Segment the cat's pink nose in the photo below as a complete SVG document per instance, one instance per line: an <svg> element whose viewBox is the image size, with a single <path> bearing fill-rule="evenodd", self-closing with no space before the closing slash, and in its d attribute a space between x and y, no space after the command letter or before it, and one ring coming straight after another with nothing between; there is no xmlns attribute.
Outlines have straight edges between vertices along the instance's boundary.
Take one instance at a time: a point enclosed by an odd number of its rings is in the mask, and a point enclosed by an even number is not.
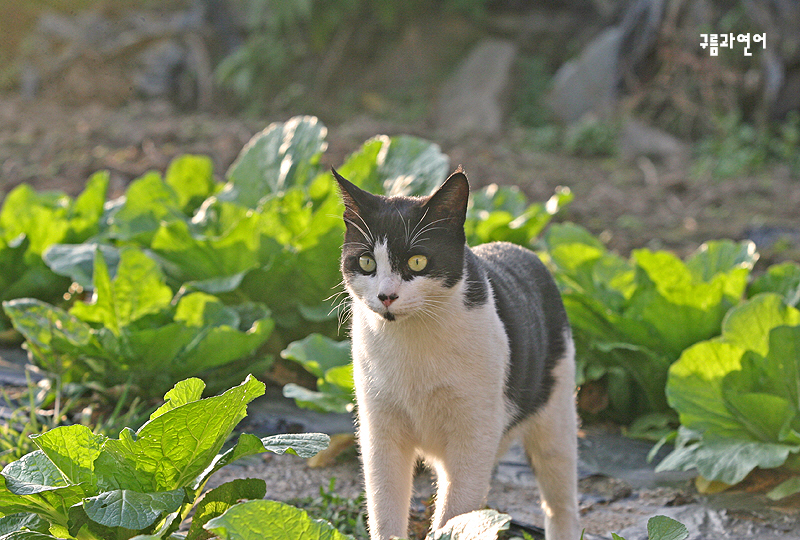
<svg viewBox="0 0 800 540"><path fill-rule="evenodd" d="M378 299L381 301L384 306L388 308L398 297L398 295L394 294L386 295L382 293L378 295Z"/></svg>

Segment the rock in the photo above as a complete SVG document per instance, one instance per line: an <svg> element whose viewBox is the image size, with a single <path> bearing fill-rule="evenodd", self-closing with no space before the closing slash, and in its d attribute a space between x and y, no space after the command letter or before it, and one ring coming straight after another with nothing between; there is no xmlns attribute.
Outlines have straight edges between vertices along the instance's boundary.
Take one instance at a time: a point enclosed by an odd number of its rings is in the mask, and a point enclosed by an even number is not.
<svg viewBox="0 0 800 540"><path fill-rule="evenodd" d="M440 90L438 101L437 129L445 139L455 140L471 134L478 134L490 136L499 134L502 126L503 114L501 99L510 83L511 69L517 54L517 47L509 40L485 39L476 46Z"/></svg>
<svg viewBox="0 0 800 540"><path fill-rule="evenodd" d="M168 97L175 92L177 84L176 76L187 66L187 51L177 39L167 39L150 45L140 53L140 60L141 68L134 76L137 90L148 98L159 97Z"/></svg>
<svg viewBox="0 0 800 540"><path fill-rule="evenodd" d="M677 165L689 158L689 146L681 140L662 130L655 128L635 119L628 119L623 125L620 133L619 144L620 156L629 161L633 161L639 157L647 157L671 165Z"/></svg>
<svg viewBox="0 0 800 540"><path fill-rule="evenodd" d="M617 60L623 32L617 26L605 30L586 46L578 58L570 61L561 66L554 77L553 87L546 98L546 102L558 119L567 124L576 122L590 112L600 118L607 118L614 110L617 97L618 76L617 71Z"/></svg>

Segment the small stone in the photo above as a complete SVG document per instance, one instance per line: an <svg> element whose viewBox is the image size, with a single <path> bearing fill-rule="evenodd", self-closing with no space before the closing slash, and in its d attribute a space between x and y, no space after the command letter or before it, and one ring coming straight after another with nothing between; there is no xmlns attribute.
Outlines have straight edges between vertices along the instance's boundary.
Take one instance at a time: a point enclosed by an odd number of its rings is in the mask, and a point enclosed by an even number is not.
<svg viewBox="0 0 800 540"><path fill-rule="evenodd" d="M470 134L497 135L501 131L503 116L501 99L510 82L511 69L517 54L517 47L509 40L487 39L480 42L471 52L440 90L438 105L437 128L444 138L456 140Z"/></svg>

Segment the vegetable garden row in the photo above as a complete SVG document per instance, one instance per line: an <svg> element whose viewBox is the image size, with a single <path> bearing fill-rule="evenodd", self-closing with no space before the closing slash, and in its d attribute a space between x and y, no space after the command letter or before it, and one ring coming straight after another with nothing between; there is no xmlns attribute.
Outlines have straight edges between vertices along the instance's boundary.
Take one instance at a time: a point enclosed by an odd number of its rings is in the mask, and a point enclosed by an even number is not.
<svg viewBox="0 0 800 540"><path fill-rule="evenodd" d="M166 395L167 402L138 432L126 431L111 440L79 425L59 427L35 439L39 449L4 468L0 501L29 497L48 507L45 518L77 538L129 538L144 531L151 538L168 538L193 505L209 475L231 459L272 448L270 442L243 435L231 453L215 458L230 431L213 435L201 453L206 461L176 464L178 479L138 463L160 462L147 449L163 423L200 402L204 380L213 394L240 382L247 373L265 373L278 356L296 362L318 379L315 390L289 383L283 392L303 406L334 412L352 409L352 372L342 324L348 315L337 264L344 229L337 185L320 160L325 150L326 128L314 117L299 117L272 125L251 140L228 171L225 183L215 182L209 158L189 155L175 159L164 175L152 171L131 183L123 197L106 202L108 174L94 174L79 197L37 192L22 184L7 195L0 211L0 295L4 310L0 329L21 334L36 364L63 384L87 384L106 389L122 384L144 399ZM630 433L677 444L660 469L697 469L704 478L735 485L755 468L783 467L797 474L769 493L777 499L800 490L800 264L772 265L756 278L751 273L758 256L752 243L722 240L707 243L685 261L666 251L635 250L628 259L608 251L600 240L576 224L547 224L573 198L568 189L558 189L547 203L530 203L518 188L490 186L472 194L466 227L470 245L501 239L534 248L556 274L574 330L578 354L578 385L601 384L608 400L596 414L626 425ZM407 135L369 139L337 169L363 189L390 194L426 195L442 182L450 168L449 159L432 143ZM237 395L222 424L232 429L261 384L251 379L214 399ZM150 509L140 527L103 518L113 508L120 509L138 498ZM232 500L257 497L258 487L239 485ZM286 445L301 453L306 440ZM63 455L66 447L82 448L76 455ZM246 486L255 496L239 496Z"/></svg>

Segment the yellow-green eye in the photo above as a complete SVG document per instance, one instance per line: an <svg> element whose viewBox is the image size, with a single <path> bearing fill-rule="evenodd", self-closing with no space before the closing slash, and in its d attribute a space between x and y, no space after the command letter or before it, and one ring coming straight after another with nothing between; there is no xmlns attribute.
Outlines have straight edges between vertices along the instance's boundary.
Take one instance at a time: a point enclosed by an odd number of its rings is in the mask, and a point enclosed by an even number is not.
<svg viewBox="0 0 800 540"><path fill-rule="evenodd" d="M363 255L359 257L358 263L361 269L366 272L373 272L376 268L376 262L371 256L367 255Z"/></svg>
<svg viewBox="0 0 800 540"><path fill-rule="evenodd" d="M427 257L423 255L413 255L408 261L409 268L413 271L418 272L422 271L427 265Z"/></svg>

